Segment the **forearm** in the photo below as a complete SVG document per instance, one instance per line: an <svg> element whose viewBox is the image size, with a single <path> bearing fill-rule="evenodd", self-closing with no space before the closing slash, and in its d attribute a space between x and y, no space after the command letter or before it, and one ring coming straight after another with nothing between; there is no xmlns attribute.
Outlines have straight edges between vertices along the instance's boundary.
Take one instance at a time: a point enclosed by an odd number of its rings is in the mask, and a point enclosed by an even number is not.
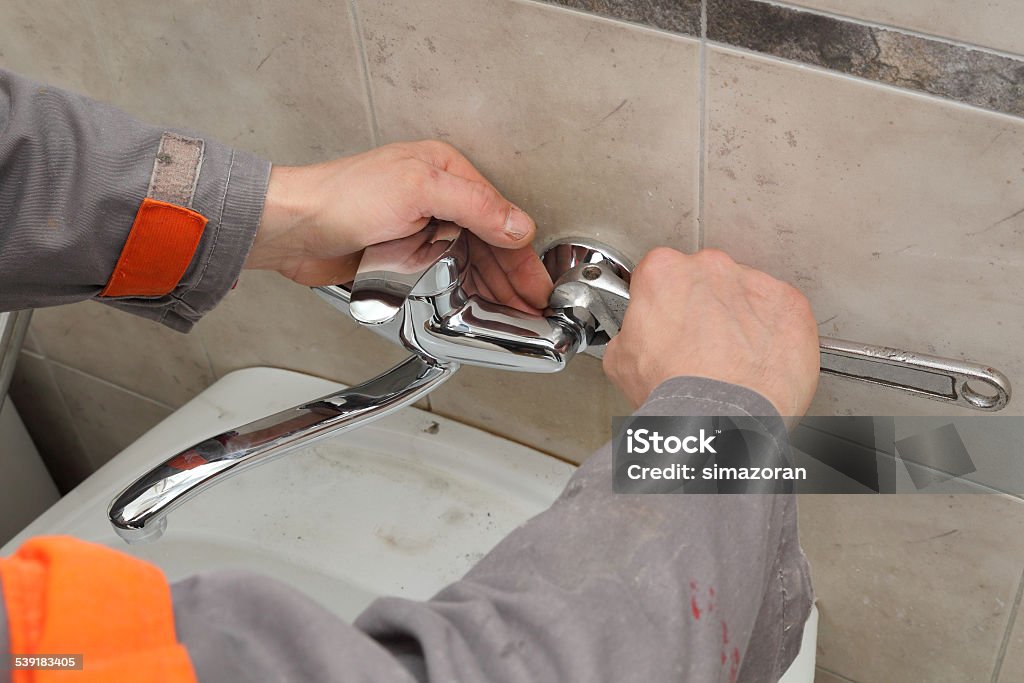
<svg viewBox="0 0 1024 683"><path fill-rule="evenodd" d="M0 311L62 304L98 297L115 268L140 205L148 193L161 137L168 129L143 124L112 107L0 70ZM102 298L106 302L156 320L184 331L218 302L234 283L247 255L259 223L270 167L269 163L205 138L190 208L209 219L194 257L176 287L166 295Z"/></svg>
<svg viewBox="0 0 1024 683"><path fill-rule="evenodd" d="M794 496L754 495L617 495L612 492L610 447L604 447L578 470L556 503L507 537L462 579L425 602L382 597L358 618L353 630L304 597L270 580L250 575L209 574L178 584L174 589L178 634L193 658L199 680L228 680L259 670L261 677L305 681L327 679L323 672L344 672L354 680L524 682L529 681L769 681L784 671L795 657L812 599L806 564L798 545ZM710 380L682 377L659 386L638 414L771 416L763 424L785 446L785 429L770 403L752 391Z"/></svg>
<svg viewBox="0 0 1024 683"><path fill-rule="evenodd" d="M505 539L465 577L425 604L388 597L375 602L355 624L381 642L418 642L430 680L497 681L557 680L590 682L634 680L765 681L786 669L798 650L803 623L810 609L811 593L806 565L798 545L794 496L755 495L615 495L611 488L612 460L608 444L581 467L556 503ZM637 413L651 415L772 415L767 428L785 439L784 429L771 404L755 393L736 386L695 378L676 378L660 386Z"/></svg>

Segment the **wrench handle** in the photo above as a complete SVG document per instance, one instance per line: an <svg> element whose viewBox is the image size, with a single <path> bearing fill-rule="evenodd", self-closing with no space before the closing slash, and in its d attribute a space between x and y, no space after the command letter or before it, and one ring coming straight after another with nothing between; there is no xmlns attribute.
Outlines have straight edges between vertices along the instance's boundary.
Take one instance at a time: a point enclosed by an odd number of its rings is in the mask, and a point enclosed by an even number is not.
<svg viewBox="0 0 1024 683"><path fill-rule="evenodd" d="M991 412L1001 410L1010 401L1011 389L1008 378L996 369L976 363L910 352L892 348L822 337L820 341L820 362L821 372L903 391L914 395L978 410Z"/></svg>

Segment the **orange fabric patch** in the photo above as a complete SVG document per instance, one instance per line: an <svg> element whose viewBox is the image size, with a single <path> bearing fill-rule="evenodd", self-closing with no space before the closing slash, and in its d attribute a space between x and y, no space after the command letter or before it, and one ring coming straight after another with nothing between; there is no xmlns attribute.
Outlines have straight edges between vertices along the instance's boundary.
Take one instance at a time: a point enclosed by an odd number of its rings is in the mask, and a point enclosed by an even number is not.
<svg viewBox="0 0 1024 683"><path fill-rule="evenodd" d="M145 197L140 206L127 240L112 275L100 295L104 297L135 296L163 296L174 290L184 275L195 254L207 222L207 218L190 209Z"/></svg>
<svg viewBox="0 0 1024 683"><path fill-rule="evenodd" d="M157 683L197 683L187 650L176 641L170 589L161 571L153 565L108 548L67 537L42 537L29 540L10 558L0 560L0 575L6 604L11 654L18 655L83 654L84 669L63 671L11 670L13 683L135 683L142 680Z"/></svg>

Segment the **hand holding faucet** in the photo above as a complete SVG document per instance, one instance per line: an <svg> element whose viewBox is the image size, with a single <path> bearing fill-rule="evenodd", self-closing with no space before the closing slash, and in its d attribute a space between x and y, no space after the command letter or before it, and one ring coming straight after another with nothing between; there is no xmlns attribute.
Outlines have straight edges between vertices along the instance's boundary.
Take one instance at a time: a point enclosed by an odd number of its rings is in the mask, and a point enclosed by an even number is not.
<svg viewBox="0 0 1024 683"><path fill-rule="evenodd" d="M357 155L303 167L273 166L261 221L245 268L276 270L301 284L313 286L343 284L353 280L363 248L419 233L431 217L455 222L495 249L479 249L472 261L491 284L494 297L523 310L545 308L552 284L530 244L537 230L532 218L504 198L460 152L450 145L437 141L391 144Z"/></svg>

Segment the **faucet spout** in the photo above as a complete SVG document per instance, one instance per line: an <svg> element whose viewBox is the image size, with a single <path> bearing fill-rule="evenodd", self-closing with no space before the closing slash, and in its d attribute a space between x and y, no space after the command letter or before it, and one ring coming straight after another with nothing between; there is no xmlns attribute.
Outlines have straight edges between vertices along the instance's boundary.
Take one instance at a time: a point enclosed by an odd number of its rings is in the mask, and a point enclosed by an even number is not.
<svg viewBox="0 0 1024 683"><path fill-rule="evenodd" d="M108 511L110 521L118 535L130 545L160 538L166 527L168 514L197 495L232 476L270 461L300 447L378 419L414 402L447 380L459 366L455 363L440 363L417 356L412 356L385 373L364 383L289 409L212 437L170 458L141 477L115 498Z"/></svg>

